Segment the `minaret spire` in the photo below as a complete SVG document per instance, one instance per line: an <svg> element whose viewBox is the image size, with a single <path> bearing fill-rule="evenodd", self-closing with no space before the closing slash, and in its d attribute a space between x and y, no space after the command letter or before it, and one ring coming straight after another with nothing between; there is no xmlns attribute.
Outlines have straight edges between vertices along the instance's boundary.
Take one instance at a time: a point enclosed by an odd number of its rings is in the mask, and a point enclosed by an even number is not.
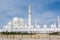
<svg viewBox="0 0 60 40"><path fill-rule="evenodd" d="M30 28L31 24L31 11L30 0L28 3L28 25Z"/></svg>
<svg viewBox="0 0 60 40"><path fill-rule="evenodd" d="M31 14L31 6L29 1L29 5L28 3L29 7L29 8L28 11L29 9L29 14Z"/></svg>
<svg viewBox="0 0 60 40"><path fill-rule="evenodd" d="M37 19L35 19L35 27L37 27Z"/></svg>

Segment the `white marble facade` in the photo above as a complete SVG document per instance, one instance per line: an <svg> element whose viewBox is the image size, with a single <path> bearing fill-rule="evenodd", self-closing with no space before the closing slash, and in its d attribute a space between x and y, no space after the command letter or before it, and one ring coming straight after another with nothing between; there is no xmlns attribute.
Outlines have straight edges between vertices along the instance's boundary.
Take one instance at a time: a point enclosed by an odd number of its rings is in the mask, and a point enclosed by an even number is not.
<svg viewBox="0 0 60 40"><path fill-rule="evenodd" d="M50 29L49 27L48 29L46 24L43 25L43 29L42 27L41 29L39 24L37 24L37 18L35 21L35 28L32 24L31 21L31 17L32 13L31 12L31 7L29 3L28 15L28 17L27 22L29 23L26 23L24 18L20 17L22 18L14 17L12 21L8 22L8 24L4 26L3 30L4 29L3 31L10 31L8 32L15 31L26 31L30 32L28 31L37 32L42 32L40 33L46 32L44 33L49 32L47 33L52 32L56 32L56 31L60 32L60 18L58 16L58 26L57 28L56 23L51 24Z"/></svg>

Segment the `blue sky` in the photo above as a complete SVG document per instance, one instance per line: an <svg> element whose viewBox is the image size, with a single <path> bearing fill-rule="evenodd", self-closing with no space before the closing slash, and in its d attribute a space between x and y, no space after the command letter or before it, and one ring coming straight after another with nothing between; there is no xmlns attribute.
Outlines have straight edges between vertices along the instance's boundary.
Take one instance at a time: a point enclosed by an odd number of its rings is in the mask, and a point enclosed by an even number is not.
<svg viewBox="0 0 60 40"><path fill-rule="evenodd" d="M32 12L32 25L34 23L34 19L37 18L39 25L47 24L49 26L51 26L49 25L55 22L57 23L57 16L60 16L60 0L30 0ZM28 14L28 0L0 0L0 28L1 28L14 18L15 16L19 17L23 17L26 21L27 20Z"/></svg>

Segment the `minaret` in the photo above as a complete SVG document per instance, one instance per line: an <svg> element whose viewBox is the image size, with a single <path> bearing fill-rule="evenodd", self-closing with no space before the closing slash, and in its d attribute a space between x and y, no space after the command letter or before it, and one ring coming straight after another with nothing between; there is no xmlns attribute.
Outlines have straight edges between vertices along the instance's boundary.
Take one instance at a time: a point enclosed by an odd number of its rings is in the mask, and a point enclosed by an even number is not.
<svg viewBox="0 0 60 40"><path fill-rule="evenodd" d="M60 19L58 15L58 27L60 27Z"/></svg>
<svg viewBox="0 0 60 40"><path fill-rule="evenodd" d="M35 29L37 26L37 20L35 18Z"/></svg>
<svg viewBox="0 0 60 40"><path fill-rule="evenodd" d="M30 3L27 5L29 5L28 12L28 25L30 28L31 24L31 10Z"/></svg>

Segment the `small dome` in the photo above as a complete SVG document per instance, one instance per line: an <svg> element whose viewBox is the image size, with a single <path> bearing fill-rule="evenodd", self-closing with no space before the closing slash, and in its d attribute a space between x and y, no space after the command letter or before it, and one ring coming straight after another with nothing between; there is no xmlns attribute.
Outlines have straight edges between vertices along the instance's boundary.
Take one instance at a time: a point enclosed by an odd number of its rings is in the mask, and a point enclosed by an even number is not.
<svg viewBox="0 0 60 40"><path fill-rule="evenodd" d="M13 22L18 22L19 18L18 17L14 17L16 18L13 18Z"/></svg>
<svg viewBox="0 0 60 40"><path fill-rule="evenodd" d="M47 25L43 25L44 28L47 28Z"/></svg>
<svg viewBox="0 0 60 40"><path fill-rule="evenodd" d="M24 22L24 19L22 18L19 19L20 22Z"/></svg>
<svg viewBox="0 0 60 40"><path fill-rule="evenodd" d="M54 23L55 24L51 24L51 28L56 28L56 24Z"/></svg>
<svg viewBox="0 0 60 40"><path fill-rule="evenodd" d="M54 23L54 27L56 28L56 23Z"/></svg>
<svg viewBox="0 0 60 40"><path fill-rule="evenodd" d="M9 21L8 25L12 25L11 21L10 23Z"/></svg>
<svg viewBox="0 0 60 40"><path fill-rule="evenodd" d="M40 28L40 25L37 25L37 28Z"/></svg>
<svg viewBox="0 0 60 40"><path fill-rule="evenodd" d="M51 28L55 27L53 26L55 25L51 24Z"/></svg>

